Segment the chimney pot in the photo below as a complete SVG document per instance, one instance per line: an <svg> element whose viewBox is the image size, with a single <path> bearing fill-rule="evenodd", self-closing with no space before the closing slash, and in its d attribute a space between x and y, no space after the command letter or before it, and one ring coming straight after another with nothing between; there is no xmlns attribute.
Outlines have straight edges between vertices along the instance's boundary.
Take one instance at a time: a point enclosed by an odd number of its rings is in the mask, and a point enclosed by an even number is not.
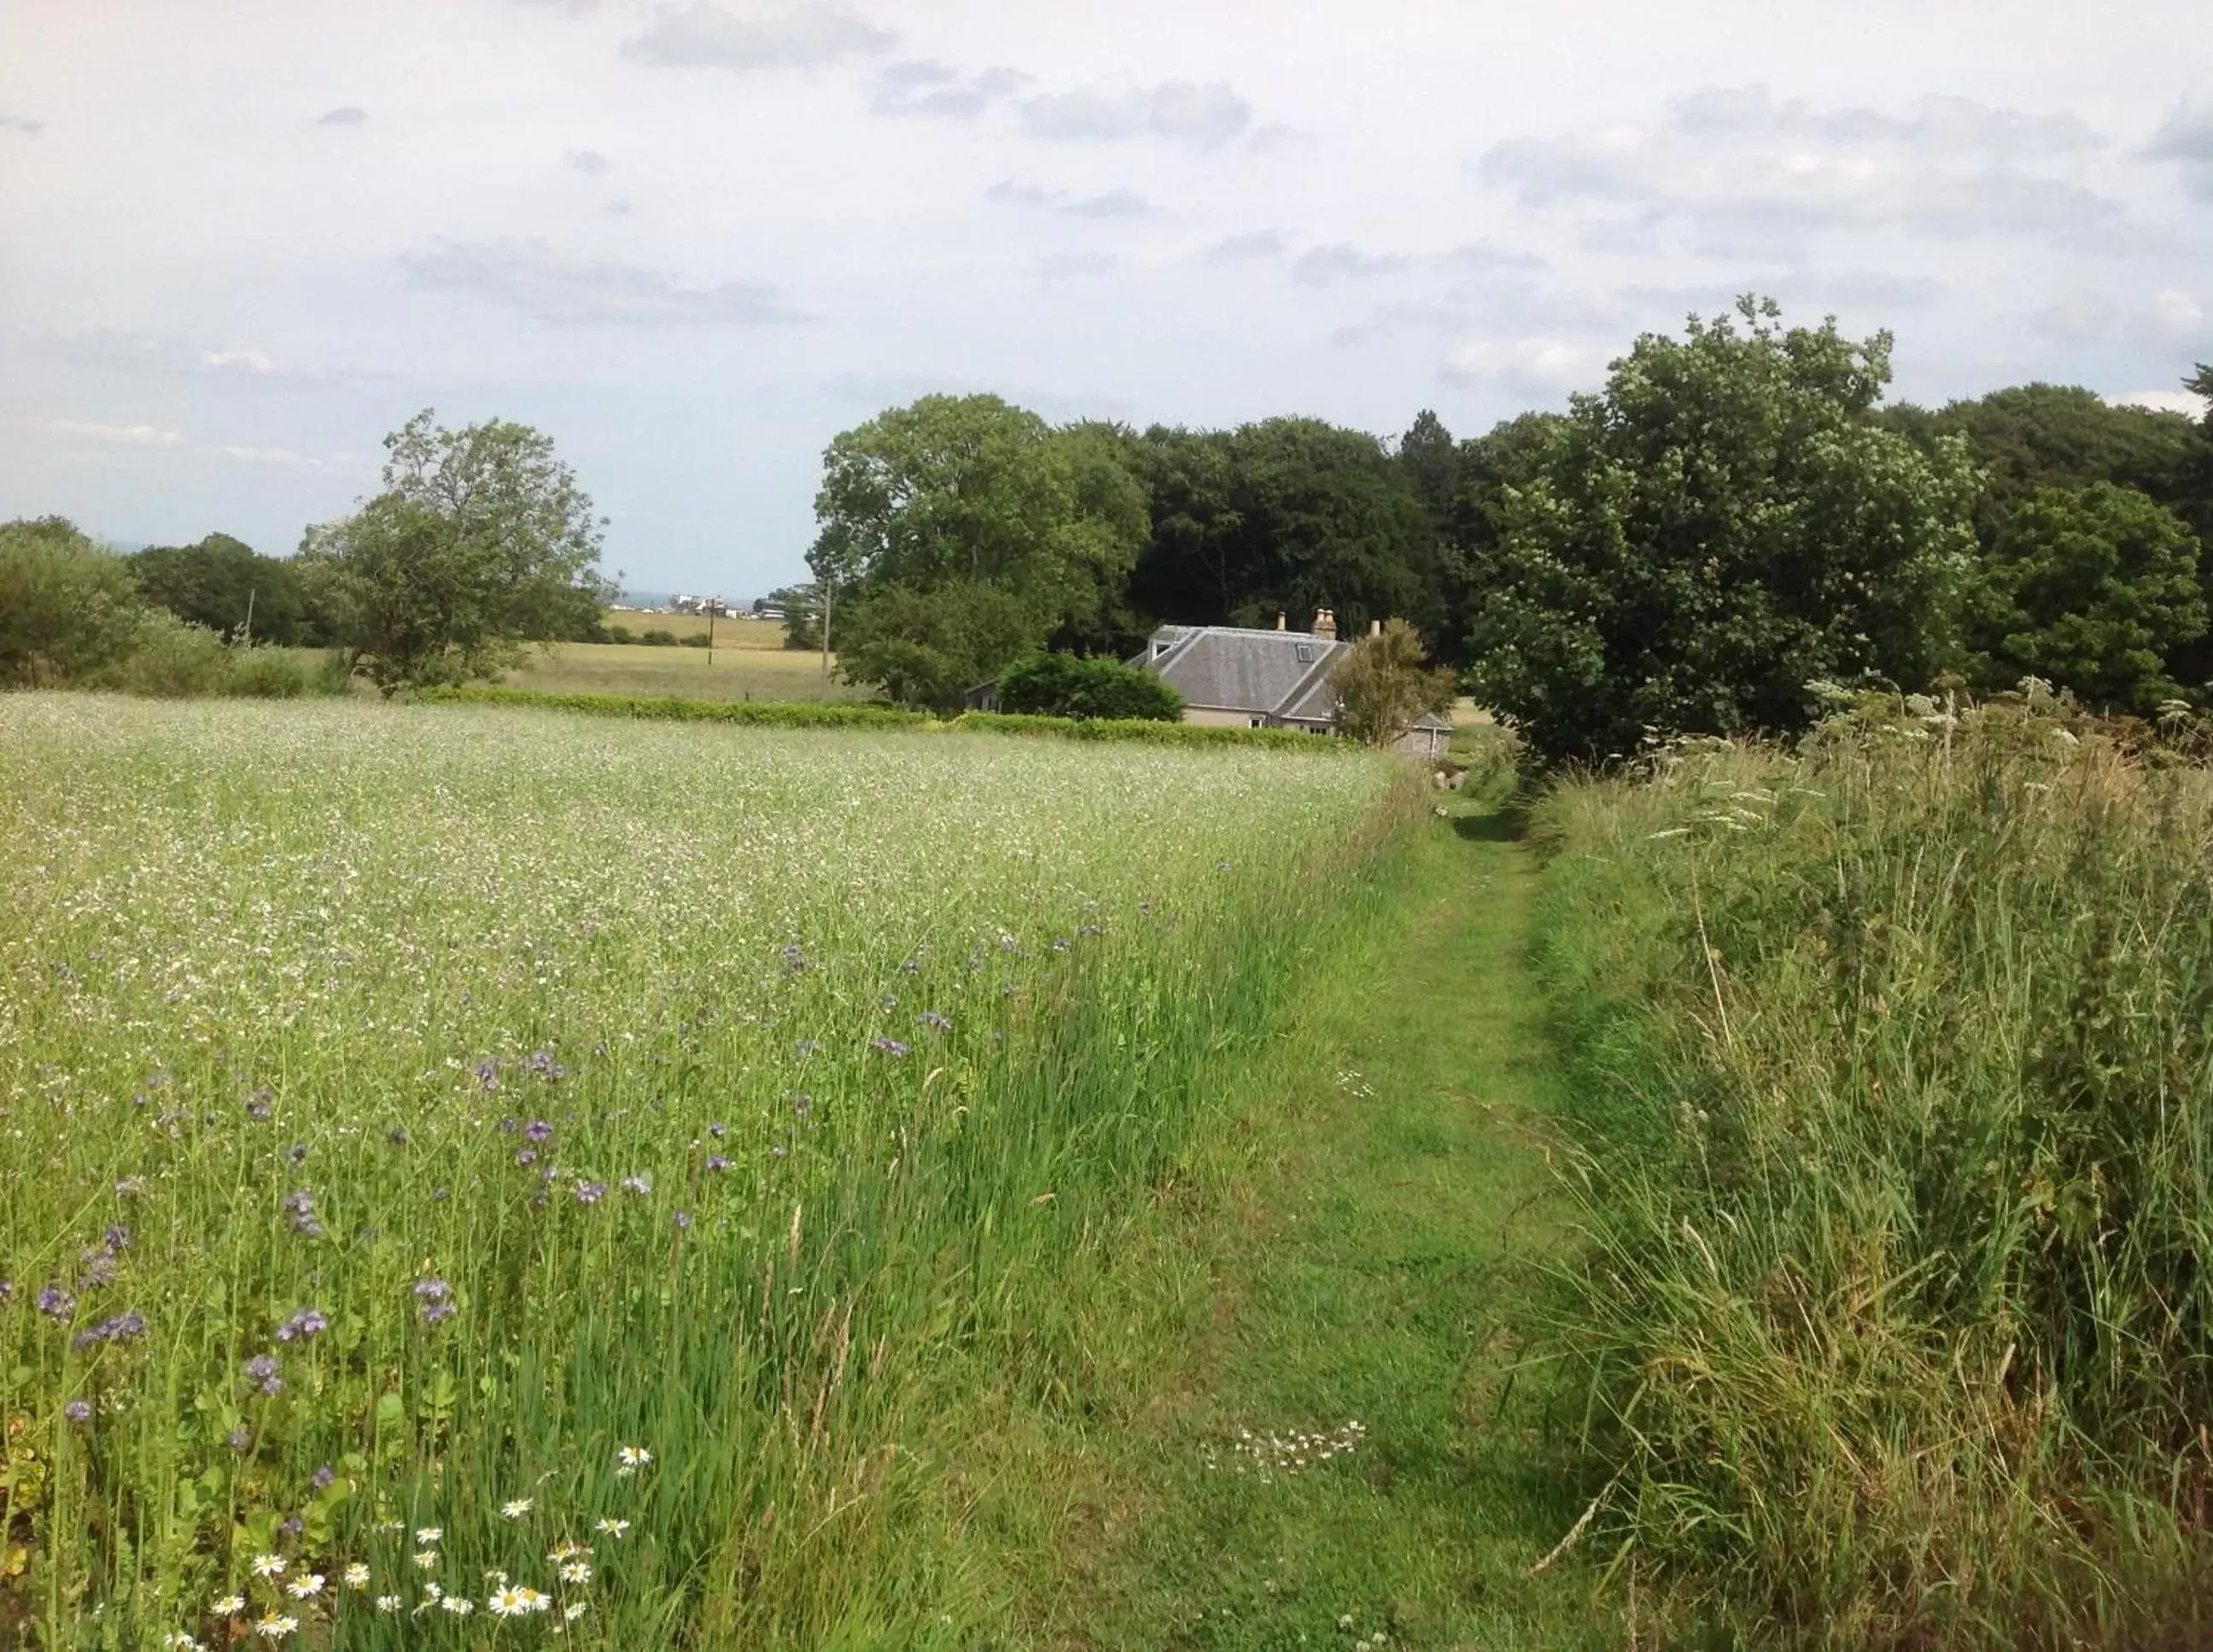
<svg viewBox="0 0 2213 1652"><path fill-rule="evenodd" d="M1313 635L1333 642L1337 636L1337 628L1332 611L1326 608L1318 611L1313 625Z"/></svg>
<svg viewBox="0 0 2213 1652"><path fill-rule="evenodd" d="M1373 637L1381 636L1383 628L1381 620L1372 619L1369 635Z"/></svg>
<svg viewBox="0 0 2213 1652"><path fill-rule="evenodd" d="M1276 619L1276 629L1279 631L1286 631L1287 614L1283 611L1279 611Z"/></svg>

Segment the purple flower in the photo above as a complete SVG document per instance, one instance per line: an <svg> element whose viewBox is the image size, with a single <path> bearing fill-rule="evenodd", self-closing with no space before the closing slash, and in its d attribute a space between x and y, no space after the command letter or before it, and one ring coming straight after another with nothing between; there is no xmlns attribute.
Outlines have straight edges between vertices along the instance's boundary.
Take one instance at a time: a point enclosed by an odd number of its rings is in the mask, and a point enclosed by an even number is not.
<svg viewBox="0 0 2213 1652"><path fill-rule="evenodd" d="M308 1154L308 1149L305 1143L294 1143L287 1149L285 1155L290 1163L296 1167L302 1163Z"/></svg>
<svg viewBox="0 0 2213 1652"><path fill-rule="evenodd" d="M580 1180L576 1186L575 1193L579 1203L588 1205L594 1204L603 1198L607 1190L605 1182Z"/></svg>
<svg viewBox="0 0 2213 1652"><path fill-rule="evenodd" d="M63 1408L64 1415L70 1423L81 1425L89 1422L93 1415L93 1407L89 1401L81 1399L68 1401Z"/></svg>
<svg viewBox="0 0 2213 1652"><path fill-rule="evenodd" d="M80 1253L80 1268L76 1283L81 1289L102 1288L113 1283L118 1272L117 1258L112 1250L104 1246L88 1247Z"/></svg>
<svg viewBox="0 0 2213 1652"><path fill-rule="evenodd" d="M474 1072L481 1089L486 1093L495 1092L500 1088L497 1064L488 1058L475 1064Z"/></svg>
<svg viewBox="0 0 2213 1652"><path fill-rule="evenodd" d="M788 969L796 972L808 968L808 960L800 948L795 943L788 943L781 948L780 957Z"/></svg>
<svg viewBox="0 0 2213 1652"><path fill-rule="evenodd" d="M520 1167L527 1167L536 1162L538 1155L533 1149L525 1148L518 1150L514 1161Z"/></svg>
<svg viewBox="0 0 2213 1652"><path fill-rule="evenodd" d="M704 1163L704 1168L707 1172L718 1173L728 1170L730 1161L727 1156L718 1154L709 1155Z"/></svg>
<svg viewBox="0 0 2213 1652"><path fill-rule="evenodd" d="M119 1198L131 1198L141 1195L144 1192L145 1182L143 1176L133 1175L118 1180L114 1186L114 1193Z"/></svg>
<svg viewBox="0 0 2213 1652"><path fill-rule="evenodd" d="M334 1483L335 1478L334 1471L328 1464L319 1466L310 1476L309 1484L316 1490L326 1490Z"/></svg>
<svg viewBox="0 0 2213 1652"><path fill-rule="evenodd" d="M950 1017L936 1011L924 1011L918 1019L918 1024L938 1032L950 1031L953 1024Z"/></svg>
<svg viewBox="0 0 2213 1652"><path fill-rule="evenodd" d="M408 1131L404 1127L395 1126L387 1131L387 1139L389 1143L397 1146L407 1145L411 1138Z"/></svg>
<svg viewBox="0 0 2213 1652"><path fill-rule="evenodd" d="M904 972L911 975L918 973L921 966L918 958L911 956L904 960L900 967Z"/></svg>
<svg viewBox="0 0 2213 1652"><path fill-rule="evenodd" d="M310 1237L320 1236L322 1229L316 1216L314 1198L308 1189L297 1189L280 1201L280 1209L290 1215L294 1230Z"/></svg>
<svg viewBox="0 0 2213 1652"><path fill-rule="evenodd" d="M266 1121L271 1118L272 1110L269 1099L269 1092L264 1089L255 1091L246 1104L245 1110L249 1119L259 1121Z"/></svg>
<svg viewBox="0 0 2213 1652"><path fill-rule="evenodd" d="M146 1323L142 1314L134 1310L113 1316L78 1333L73 1339L73 1347L80 1352L103 1343L127 1341L143 1335L146 1330Z"/></svg>
<svg viewBox="0 0 2213 1652"><path fill-rule="evenodd" d="M631 1175L621 1179L619 1185L623 1191L638 1196L649 1195L652 1190L650 1180L643 1175Z"/></svg>
<svg viewBox="0 0 2213 1652"><path fill-rule="evenodd" d="M566 1076L566 1068L555 1061L550 1049L540 1048L533 1052L526 1059L526 1065L540 1077L550 1081L559 1079Z"/></svg>
<svg viewBox="0 0 2213 1652"><path fill-rule="evenodd" d="M247 1450L252 1443L253 1436L250 1430L241 1425L234 1429L226 1437L225 1444L232 1450L241 1452Z"/></svg>
<svg viewBox="0 0 2213 1652"><path fill-rule="evenodd" d="M692 1225L693 1218L689 1211L679 1210L674 1214L674 1224L679 1231L688 1230Z"/></svg>
<svg viewBox="0 0 2213 1652"><path fill-rule="evenodd" d="M719 1121L707 1125L708 1135L719 1140L727 1135L727 1126Z"/></svg>
<svg viewBox="0 0 2213 1652"><path fill-rule="evenodd" d="M11 1300L15 1293L15 1286L12 1281L0 1279L0 1303Z"/></svg>
<svg viewBox="0 0 2213 1652"><path fill-rule="evenodd" d="M110 1224L105 1228L103 1235L103 1245L111 1252L119 1251L128 1247L131 1241L131 1232L127 1226L121 1224Z"/></svg>
<svg viewBox="0 0 2213 1652"><path fill-rule="evenodd" d="M435 1326L453 1316L457 1311L456 1305L450 1301L425 1302L421 1308L422 1321L426 1326Z"/></svg>
<svg viewBox="0 0 2213 1652"><path fill-rule="evenodd" d="M870 1040L870 1047L893 1058L905 1058L909 1052L909 1046L902 1041L887 1037L878 1037Z"/></svg>
<svg viewBox="0 0 2213 1652"><path fill-rule="evenodd" d="M278 1360L273 1355L263 1354L252 1356L244 1362L241 1368L244 1377L265 1396L274 1396L283 1387Z"/></svg>
<svg viewBox="0 0 2213 1652"><path fill-rule="evenodd" d="M58 1286L49 1285L36 1294L35 1304L40 1313L55 1320L65 1320L70 1316L76 1306L76 1298L70 1292Z"/></svg>
<svg viewBox="0 0 2213 1652"><path fill-rule="evenodd" d="M804 1092L793 1092L789 1097L795 1114L801 1119L808 1118L811 1111L812 1099L810 1094Z"/></svg>
<svg viewBox="0 0 2213 1652"><path fill-rule="evenodd" d="M542 1143L550 1138L553 1132L552 1126L545 1119L536 1119L526 1125L523 1131L525 1137L533 1143Z"/></svg>
<svg viewBox="0 0 2213 1652"><path fill-rule="evenodd" d="M512 1115L503 1117L498 1121L497 1127L500 1133L510 1135L516 1133L521 1129L521 1120Z"/></svg>
<svg viewBox="0 0 2213 1652"><path fill-rule="evenodd" d="M297 1310L277 1328L275 1334L279 1341L306 1340L327 1329L329 1321L319 1309L310 1307Z"/></svg>
<svg viewBox="0 0 2213 1652"><path fill-rule="evenodd" d="M425 1326L434 1326L452 1316L457 1310L452 1300L452 1289L448 1283L442 1278L418 1280L413 1287L413 1293L419 1301L422 1321Z"/></svg>
<svg viewBox="0 0 2213 1652"><path fill-rule="evenodd" d="M279 1523L277 1529L282 1534L296 1537L304 1531L304 1523L299 1516L294 1515Z"/></svg>

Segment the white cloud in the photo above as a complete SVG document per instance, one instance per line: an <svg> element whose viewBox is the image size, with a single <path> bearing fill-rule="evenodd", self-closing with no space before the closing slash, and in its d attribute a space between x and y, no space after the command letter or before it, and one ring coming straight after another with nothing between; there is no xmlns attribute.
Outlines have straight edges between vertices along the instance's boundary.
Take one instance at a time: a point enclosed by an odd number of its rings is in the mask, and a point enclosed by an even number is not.
<svg viewBox="0 0 2213 1652"><path fill-rule="evenodd" d="M1052 210L1063 216L1096 220L1131 219L1154 216L1159 210L1151 202L1125 186L1094 195L1078 197L1068 192L1011 178L997 181L985 192L985 199L995 203Z"/></svg>
<svg viewBox="0 0 2213 1652"><path fill-rule="evenodd" d="M1318 287L1399 273L1409 267L1410 261L1405 255L1369 253L1346 243L1314 247L1302 254L1292 265L1292 278L1302 285Z"/></svg>
<svg viewBox="0 0 2213 1652"><path fill-rule="evenodd" d="M606 171L611 163L604 154L592 149L570 149L564 156L564 165L567 168L592 176Z"/></svg>
<svg viewBox="0 0 2213 1652"><path fill-rule="evenodd" d="M185 439L181 434L148 424L115 424L58 418L35 417L27 421L34 429L52 436L121 446L171 448L180 446Z"/></svg>
<svg viewBox="0 0 2213 1652"><path fill-rule="evenodd" d="M13 131L29 136L35 136L44 130L45 123L0 111L0 131Z"/></svg>
<svg viewBox="0 0 2213 1652"><path fill-rule="evenodd" d="M1204 149L1218 148L1248 128L1253 107L1225 82L1198 83L1181 79L1149 85L1126 81L1099 82L1070 91L1031 97L1020 106L1023 126L1033 136L1052 141L1113 141L1144 136L1160 137Z"/></svg>
<svg viewBox="0 0 2213 1652"><path fill-rule="evenodd" d="M1461 341L1448 352L1441 372L1448 381L1462 384L1497 383L1518 394L1538 394L1595 387L1607 357L1588 344L1563 338L1541 336L1509 338L1475 338Z"/></svg>
<svg viewBox="0 0 2213 1652"><path fill-rule="evenodd" d="M473 293L544 321L579 325L688 326L783 322L800 319L775 286L765 282L737 279L706 286L686 285L663 271L579 258L537 239L499 239L477 241L443 241L402 259L414 285Z"/></svg>
<svg viewBox="0 0 2213 1652"><path fill-rule="evenodd" d="M655 67L708 67L738 72L780 68L818 69L850 58L882 53L896 45L899 36L840 5L828 3L803 4L784 12L739 14L703 0L695 0L688 7L662 10L645 29L622 45L624 58Z"/></svg>
<svg viewBox="0 0 2213 1652"><path fill-rule="evenodd" d="M1583 215L1601 245L1626 252L1657 247L1661 231L1678 231L1692 251L1712 255L1774 254L1824 230L1893 227L1940 239L2001 234L2067 243L2095 233L2111 237L2125 227L2121 207L2086 182L2088 164L2105 143L2078 116L2028 114L1950 97L1925 97L1904 116L1851 106L1822 109L1799 99L1777 101L1765 86L1704 90L1675 101L1655 124L1608 124L1554 137L1512 139L1492 147L1478 165L1478 176L1534 209Z"/></svg>
<svg viewBox="0 0 2213 1652"><path fill-rule="evenodd" d="M364 125L368 119L365 110L357 106L344 106L330 109L316 119L313 125L323 127L354 127Z"/></svg>
<svg viewBox="0 0 2213 1652"><path fill-rule="evenodd" d="M1219 265L1234 264L1280 257L1287 249L1287 239L1279 232L1271 229L1234 235L1216 241L1206 248L1204 255L1208 262Z"/></svg>
<svg viewBox="0 0 2213 1652"><path fill-rule="evenodd" d="M234 351L210 351L202 352L199 358L200 366L216 370L241 369L257 374L267 374L276 370L276 363L267 354L257 349L246 348Z"/></svg>
<svg viewBox="0 0 2213 1652"><path fill-rule="evenodd" d="M2106 396L2104 399L2112 405L2140 407L2156 411L2179 413L2194 419L2203 420L2213 414L2213 403L2204 398L2183 390L2139 390Z"/></svg>
<svg viewBox="0 0 2213 1652"><path fill-rule="evenodd" d="M1116 269L1118 260L1111 254L1092 252L1079 252L1049 255L1039 260L1038 269L1041 281L1048 286L1071 278L1101 277Z"/></svg>

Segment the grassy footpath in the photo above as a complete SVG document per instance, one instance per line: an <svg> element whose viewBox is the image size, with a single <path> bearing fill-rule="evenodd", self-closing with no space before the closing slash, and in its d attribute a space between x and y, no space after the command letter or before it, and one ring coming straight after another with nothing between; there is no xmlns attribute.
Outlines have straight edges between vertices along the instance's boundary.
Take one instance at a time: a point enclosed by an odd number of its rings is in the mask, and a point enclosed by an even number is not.
<svg viewBox="0 0 2213 1652"><path fill-rule="evenodd" d="M1564 1648L1595 1643L1588 1578L1571 1558L1533 1581L1527 1572L1573 1522L1582 1499L1564 1464L1576 1399L1518 1358L1533 1294L1533 1263L1555 1241L1558 1218L1539 1134L1545 1101L1538 1006L1521 966L1536 873L1492 814L1464 811L1421 829L1350 946L1322 970L1280 1046L1231 1078L1234 1121L1126 1241L1078 1304L1092 1362L1085 1380L1052 1405L1013 1405L997 1421L971 1516L1015 1577L1008 1602L1021 1644L1105 1648ZM1354 1450L1289 1468L1267 1436L1344 1439L1359 1423Z"/></svg>

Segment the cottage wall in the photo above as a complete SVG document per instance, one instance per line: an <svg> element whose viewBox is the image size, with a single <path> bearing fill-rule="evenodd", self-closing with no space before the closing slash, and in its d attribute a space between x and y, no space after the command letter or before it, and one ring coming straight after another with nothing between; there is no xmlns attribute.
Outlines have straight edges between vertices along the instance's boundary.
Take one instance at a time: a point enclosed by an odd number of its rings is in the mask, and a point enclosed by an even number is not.
<svg viewBox="0 0 2213 1652"><path fill-rule="evenodd" d="M1183 721L1204 726L1243 728L1251 726L1252 714L1243 711L1200 707L1186 706Z"/></svg>

